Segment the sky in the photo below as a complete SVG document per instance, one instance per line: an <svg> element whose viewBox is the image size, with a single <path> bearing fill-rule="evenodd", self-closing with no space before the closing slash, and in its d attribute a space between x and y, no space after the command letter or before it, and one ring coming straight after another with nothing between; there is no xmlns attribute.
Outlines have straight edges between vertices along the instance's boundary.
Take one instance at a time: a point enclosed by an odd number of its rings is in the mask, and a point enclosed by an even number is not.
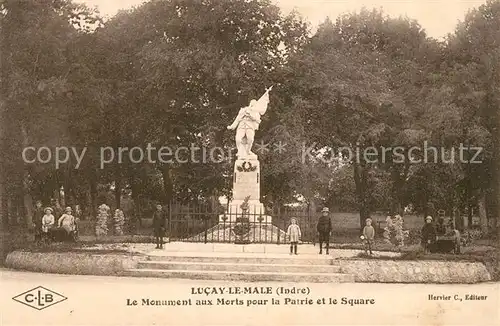
<svg viewBox="0 0 500 326"><path fill-rule="evenodd" d="M449 33L453 33L458 22L463 20L467 12L471 9L476 8L485 3L487 0L366 0L271 0L281 8L285 14L295 9L304 17L312 23L313 27L316 26L328 17L333 20L338 16L342 14L355 11L359 11L362 7L371 8L382 8L387 15L395 17L404 16L417 20L426 31L429 36L439 39L441 39ZM136 5L140 4L145 0L76 0L76 1L85 3L92 7L96 6L102 14L111 16L117 13L121 9L128 9Z"/></svg>

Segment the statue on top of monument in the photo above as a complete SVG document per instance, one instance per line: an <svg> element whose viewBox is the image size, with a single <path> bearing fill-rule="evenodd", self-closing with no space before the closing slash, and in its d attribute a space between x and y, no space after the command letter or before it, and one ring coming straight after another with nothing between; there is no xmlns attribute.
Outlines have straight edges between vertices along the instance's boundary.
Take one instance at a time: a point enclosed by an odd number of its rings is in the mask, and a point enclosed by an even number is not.
<svg viewBox="0 0 500 326"><path fill-rule="evenodd" d="M257 155L251 151L255 134L255 130L257 130L261 121L260 117L266 112L269 101L269 93L273 86L270 86L259 100L252 99L249 106L241 108L237 116L234 121L227 129L232 130L236 129L236 135L235 137L237 149L237 156L239 159L252 158L257 158Z"/></svg>

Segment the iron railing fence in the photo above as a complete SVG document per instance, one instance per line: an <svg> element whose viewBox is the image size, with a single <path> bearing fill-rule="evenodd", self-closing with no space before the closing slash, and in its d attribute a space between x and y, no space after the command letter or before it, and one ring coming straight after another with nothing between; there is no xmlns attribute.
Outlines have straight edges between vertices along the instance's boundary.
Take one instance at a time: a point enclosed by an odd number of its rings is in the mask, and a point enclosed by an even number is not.
<svg viewBox="0 0 500 326"><path fill-rule="evenodd" d="M263 212L259 210L250 208L246 213L238 212L231 212L212 205L182 205L175 203L171 203L168 210L167 229L168 236L171 241L177 241L211 243L285 243L289 241L286 233L292 218L296 219L301 231L301 242L315 243L317 216L306 209L288 208L280 208Z"/></svg>

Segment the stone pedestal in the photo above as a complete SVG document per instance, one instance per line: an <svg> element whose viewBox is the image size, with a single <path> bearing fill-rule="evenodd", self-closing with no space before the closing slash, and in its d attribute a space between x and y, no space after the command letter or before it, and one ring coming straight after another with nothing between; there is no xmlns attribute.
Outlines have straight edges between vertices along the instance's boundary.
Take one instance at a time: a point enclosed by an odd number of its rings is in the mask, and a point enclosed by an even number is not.
<svg viewBox="0 0 500 326"><path fill-rule="evenodd" d="M271 223L271 217L265 215L264 207L260 200L260 163L256 157L250 157L252 158L241 159L237 159L234 165L233 174L233 188L232 199L228 204L228 208L226 214L219 217L219 221L223 223L223 217L226 216L225 223L234 223L237 217L241 217L242 213L241 205L242 205L248 196L248 217L251 223Z"/></svg>

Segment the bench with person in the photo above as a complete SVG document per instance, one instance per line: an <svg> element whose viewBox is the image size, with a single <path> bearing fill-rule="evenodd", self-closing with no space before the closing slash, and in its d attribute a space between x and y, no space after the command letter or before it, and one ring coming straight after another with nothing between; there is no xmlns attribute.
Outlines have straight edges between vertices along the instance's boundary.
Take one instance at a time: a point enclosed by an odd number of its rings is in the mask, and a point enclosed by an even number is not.
<svg viewBox="0 0 500 326"><path fill-rule="evenodd" d="M445 220L443 216L440 216L438 219L436 229L436 239L434 247L431 252L442 253L447 253L452 252L458 255L461 251L460 233L457 229L453 227L452 223L445 224Z"/></svg>
<svg viewBox="0 0 500 326"><path fill-rule="evenodd" d="M432 223L432 216L426 216L426 223L422 229L422 244L426 252L435 253L448 253L452 252L456 254L461 254L461 247L460 232L450 223L447 225L443 216L441 214L435 226Z"/></svg>
<svg viewBox="0 0 500 326"><path fill-rule="evenodd" d="M41 218L39 223L36 219L35 224L35 241L47 244L53 242L76 242L78 238L78 220L72 213L71 207L66 207L65 212L57 220L57 225L56 222L56 217L53 215L54 209L50 207L46 207L44 210L44 214ZM41 234L38 237L37 234Z"/></svg>

